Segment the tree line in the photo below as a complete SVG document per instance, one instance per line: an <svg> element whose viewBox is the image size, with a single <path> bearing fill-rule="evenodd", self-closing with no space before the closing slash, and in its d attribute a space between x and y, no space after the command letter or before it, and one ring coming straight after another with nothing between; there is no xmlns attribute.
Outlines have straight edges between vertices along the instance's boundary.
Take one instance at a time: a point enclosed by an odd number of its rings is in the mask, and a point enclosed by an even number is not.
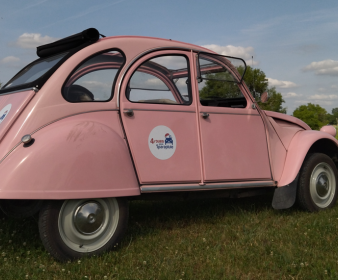
<svg viewBox="0 0 338 280"><path fill-rule="evenodd" d="M277 92L275 87L268 87L268 82L265 74L262 70L258 69L254 69L248 65L245 75L243 79L249 88L251 93L255 96L256 100L259 101L260 97L263 92L268 92L269 98L267 102L265 103L258 102L260 107L264 110L274 111L281 113L286 113L287 109L281 105L285 102L281 93ZM302 120L310 126L314 130L319 130L323 126L329 124L333 125L337 125L338 121L338 108L333 108L331 113L329 113L323 108L317 104L308 103L307 105L301 105L294 110L293 116Z"/></svg>

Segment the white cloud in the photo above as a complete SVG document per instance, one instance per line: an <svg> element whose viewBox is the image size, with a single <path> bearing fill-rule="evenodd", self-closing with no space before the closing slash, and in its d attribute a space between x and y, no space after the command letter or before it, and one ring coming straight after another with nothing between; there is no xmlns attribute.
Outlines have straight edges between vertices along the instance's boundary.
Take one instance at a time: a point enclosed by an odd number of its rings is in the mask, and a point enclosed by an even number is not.
<svg viewBox="0 0 338 280"><path fill-rule="evenodd" d="M16 42L16 45L22 48L29 49L33 49L37 47L38 46L50 43L55 41L59 39L60 38L55 38L45 35L47 36L42 36L41 34L37 33L25 33L20 36L19 37Z"/></svg>
<svg viewBox="0 0 338 280"><path fill-rule="evenodd" d="M22 67L20 58L13 56L9 56L0 60L0 65L1 65L7 69L6 72L11 71L8 69L13 68L15 68L14 69Z"/></svg>
<svg viewBox="0 0 338 280"><path fill-rule="evenodd" d="M1 63L6 64L11 64L16 63L20 61L20 58L13 56L9 56L4 58L1 60Z"/></svg>
<svg viewBox="0 0 338 280"><path fill-rule="evenodd" d="M163 85L163 83L160 79L156 78L149 78L151 79L147 79L145 82L145 84L150 85Z"/></svg>
<svg viewBox="0 0 338 280"><path fill-rule="evenodd" d="M152 59L151 58L151 62L154 62L159 64L169 69L178 69L187 68L187 61L184 57L180 56L162 56L164 57L159 57Z"/></svg>
<svg viewBox="0 0 338 280"><path fill-rule="evenodd" d="M152 75L147 74L145 75L135 75L131 81L131 83L130 87L136 89L143 89L162 90L169 90L167 86L161 80L157 78L152 78L151 79ZM146 80L144 79L147 78Z"/></svg>
<svg viewBox="0 0 338 280"><path fill-rule="evenodd" d="M82 83L88 87L88 88L92 90L99 89L109 89L111 88L111 84L109 83L103 83L103 82L87 80L88 81L83 81Z"/></svg>
<svg viewBox="0 0 338 280"><path fill-rule="evenodd" d="M302 96L302 94L298 94L294 92L289 92L285 94L283 94L284 99L285 98L296 98Z"/></svg>
<svg viewBox="0 0 338 280"><path fill-rule="evenodd" d="M338 61L333 60L331 59L327 59L329 60L325 60L317 62L313 62L303 68L303 71L314 71L316 75L323 75L338 76Z"/></svg>
<svg viewBox="0 0 338 280"><path fill-rule="evenodd" d="M320 94L316 94L309 97L310 100L318 100L316 101L323 100L334 100L338 99L338 95L330 94L332 95Z"/></svg>
<svg viewBox="0 0 338 280"><path fill-rule="evenodd" d="M334 89L338 89L338 86L336 85L332 85L331 88Z"/></svg>
<svg viewBox="0 0 338 280"><path fill-rule="evenodd" d="M335 67L328 69L321 69L317 71L316 72L317 75L323 75L338 76L338 66L336 67Z"/></svg>
<svg viewBox="0 0 338 280"><path fill-rule="evenodd" d="M318 88L318 91L321 92L325 92L328 91L324 88Z"/></svg>
<svg viewBox="0 0 338 280"><path fill-rule="evenodd" d="M186 84L187 78L181 78L175 83L177 87L185 87L188 85Z"/></svg>
<svg viewBox="0 0 338 280"><path fill-rule="evenodd" d="M214 44L210 44L208 45L203 45L202 47L209 49L219 54L229 56L238 57L243 59L247 61L245 62L250 65L252 64L251 60L254 55L254 48L252 47L244 47L238 46L238 47L230 45L224 46L222 46ZM253 60L253 65L256 65L260 62L254 61Z"/></svg>
<svg viewBox="0 0 338 280"><path fill-rule="evenodd" d="M269 86L281 88L293 88L298 86L298 85L290 81L281 81L276 79L268 78Z"/></svg>

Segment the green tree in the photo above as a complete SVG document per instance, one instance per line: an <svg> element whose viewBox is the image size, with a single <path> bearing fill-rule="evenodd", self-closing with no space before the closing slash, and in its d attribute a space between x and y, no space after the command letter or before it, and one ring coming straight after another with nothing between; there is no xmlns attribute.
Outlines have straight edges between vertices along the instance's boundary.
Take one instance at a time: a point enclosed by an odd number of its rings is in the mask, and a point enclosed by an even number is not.
<svg viewBox="0 0 338 280"><path fill-rule="evenodd" d="M247 66L245 74L243 79L248 87L253 96L257 99L255 100L260 100L260 95L264 92L268 90L268 81L264 72L261 70L257 68L252 68L251 66ZM243 69L238 69L239 73L243 73Z"/></svg>
<svg viewBox="0 0 338 280"><path fill-rule="evenodd" d="M268 87L268 81L265 74L262 70L255 68L255 69L249 66L248 65L245 74L243 78L250 91L257 101L261 109L271 111L273 111L286 114L288 108L282 107L282 103L286 103L282 97L282 94L277 91L275 87ZM269 100L265 103L259 102L261 95L264 91L268 92Z"/></svg>
<svg viewBox="0 0 338 280"><path fill-rule="evenodd" d="M259 101L262 93L267 91L269 95L269 100L265 103L258 102L260 107L264 110L275 111L275 112L286 113L287 109L282 107L282 103L285 102L282 97L281 93L277 92L275 87L268 88L268 82L265 74L262 70L258 69L253 69L252 67L248 66L243 79L248 87L251 93L257 101ZM220 72L218 73L214 73L206 74L204 78L206 79L204 87L200 91L200 97L204 99L217 98L234 98L242 96L236 82L229 82L234 80L229 72ZM242 74L244 69L243 67L238 67L239 74Z"/></svg>
<svg viewBox="0 0 338 280"><path fill-rule="evenodd" d="M275 87L272 87L267 89L268 94L269 98L267 102L265 103L258 102L259 105L261 109L271 111L282 113L286 114L288 108L282 107L282 103L286 102L284 100L281 93L277 92Z"/></svg>
<svg viewBox="0 0 338 280"><path fill-rule="evenodd" d="M338 108L333 108L332 111L332 116L334 120L329 124L333 124L338 125Z"/></svg>
<svg viewBox="0 0 338 280"><path fill-rule="evenodd" d="M317 105L310 103L306 104L308 105L302 105L295 109L294 113L293 111L293 116L298 118L302 120L306 123L314 130L319 130L320 128L328 123L328 115L326 110L317 104Z"/></svg>
<svg viewBox="0 0 338 280"><path fill-rule="evenodd" d="M328 123L332 125L337 125L338 123L338 108L333 108L332 110L332 114L327 114Z"/></svg>
<svg viewBox="0 0 338 280"><path fill-rule="evenodd" d="M205 83L204 87L200 90L200 98L206 99L211 98L235 98L240 96L241 94L236 82L229 82L233 79L229 72L221 72L217 73L205 74Z"/></svg>

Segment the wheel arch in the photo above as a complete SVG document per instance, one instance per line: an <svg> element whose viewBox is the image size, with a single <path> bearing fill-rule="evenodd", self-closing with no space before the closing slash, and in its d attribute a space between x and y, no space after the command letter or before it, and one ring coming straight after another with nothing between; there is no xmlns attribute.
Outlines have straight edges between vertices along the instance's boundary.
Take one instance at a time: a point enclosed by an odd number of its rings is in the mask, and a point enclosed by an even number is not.
<svg viewBox="0 0 338 280"><path fill-rule="evenodd" d="M293 182L296 178L305 159L308 154L313 153L321 153L325 154L330 157L338 168L338 142L335 138L328 134L324 132L309 130L298 132L293 138L288 149L283 172L281 178L278 182L278 187L285 186Z"/></svg>
<svg viewBox="0 0 338 280"><path fill-rule="evenodd" d="M338 147L332 140L326 139L319 139L312 145L308 152L308 154L313 153L321 153L325 154L331 158L335 164L338 169Z"/></svg>

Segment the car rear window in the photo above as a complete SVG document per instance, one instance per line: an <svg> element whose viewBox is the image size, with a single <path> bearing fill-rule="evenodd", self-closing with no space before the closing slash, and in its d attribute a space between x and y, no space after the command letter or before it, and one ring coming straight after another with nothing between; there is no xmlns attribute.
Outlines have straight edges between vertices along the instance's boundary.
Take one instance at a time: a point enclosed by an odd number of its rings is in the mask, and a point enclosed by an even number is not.
<svg viewBox="0 0 338 280"><path fill-rule="evenodd" d="M66 52L46 58L42 59L38 59L38 60L32 63L27 66L16 75L6 84L1 88L3 89L7 89L13 87L15 87L32 82L40 78L41 77L54 66L64 57L69 53L68 52Z"/></svg>
<svg viewBox="0 0 338 280"><path fill-rule="evenodd" d="M113 96L113 85L118 73L125 62L124 56L118 51L106 51L93 56L86 60L78 66L67 80L62 90L63 97L68 101L76 103L79 102L100 102L109 101Z"/></svg>

